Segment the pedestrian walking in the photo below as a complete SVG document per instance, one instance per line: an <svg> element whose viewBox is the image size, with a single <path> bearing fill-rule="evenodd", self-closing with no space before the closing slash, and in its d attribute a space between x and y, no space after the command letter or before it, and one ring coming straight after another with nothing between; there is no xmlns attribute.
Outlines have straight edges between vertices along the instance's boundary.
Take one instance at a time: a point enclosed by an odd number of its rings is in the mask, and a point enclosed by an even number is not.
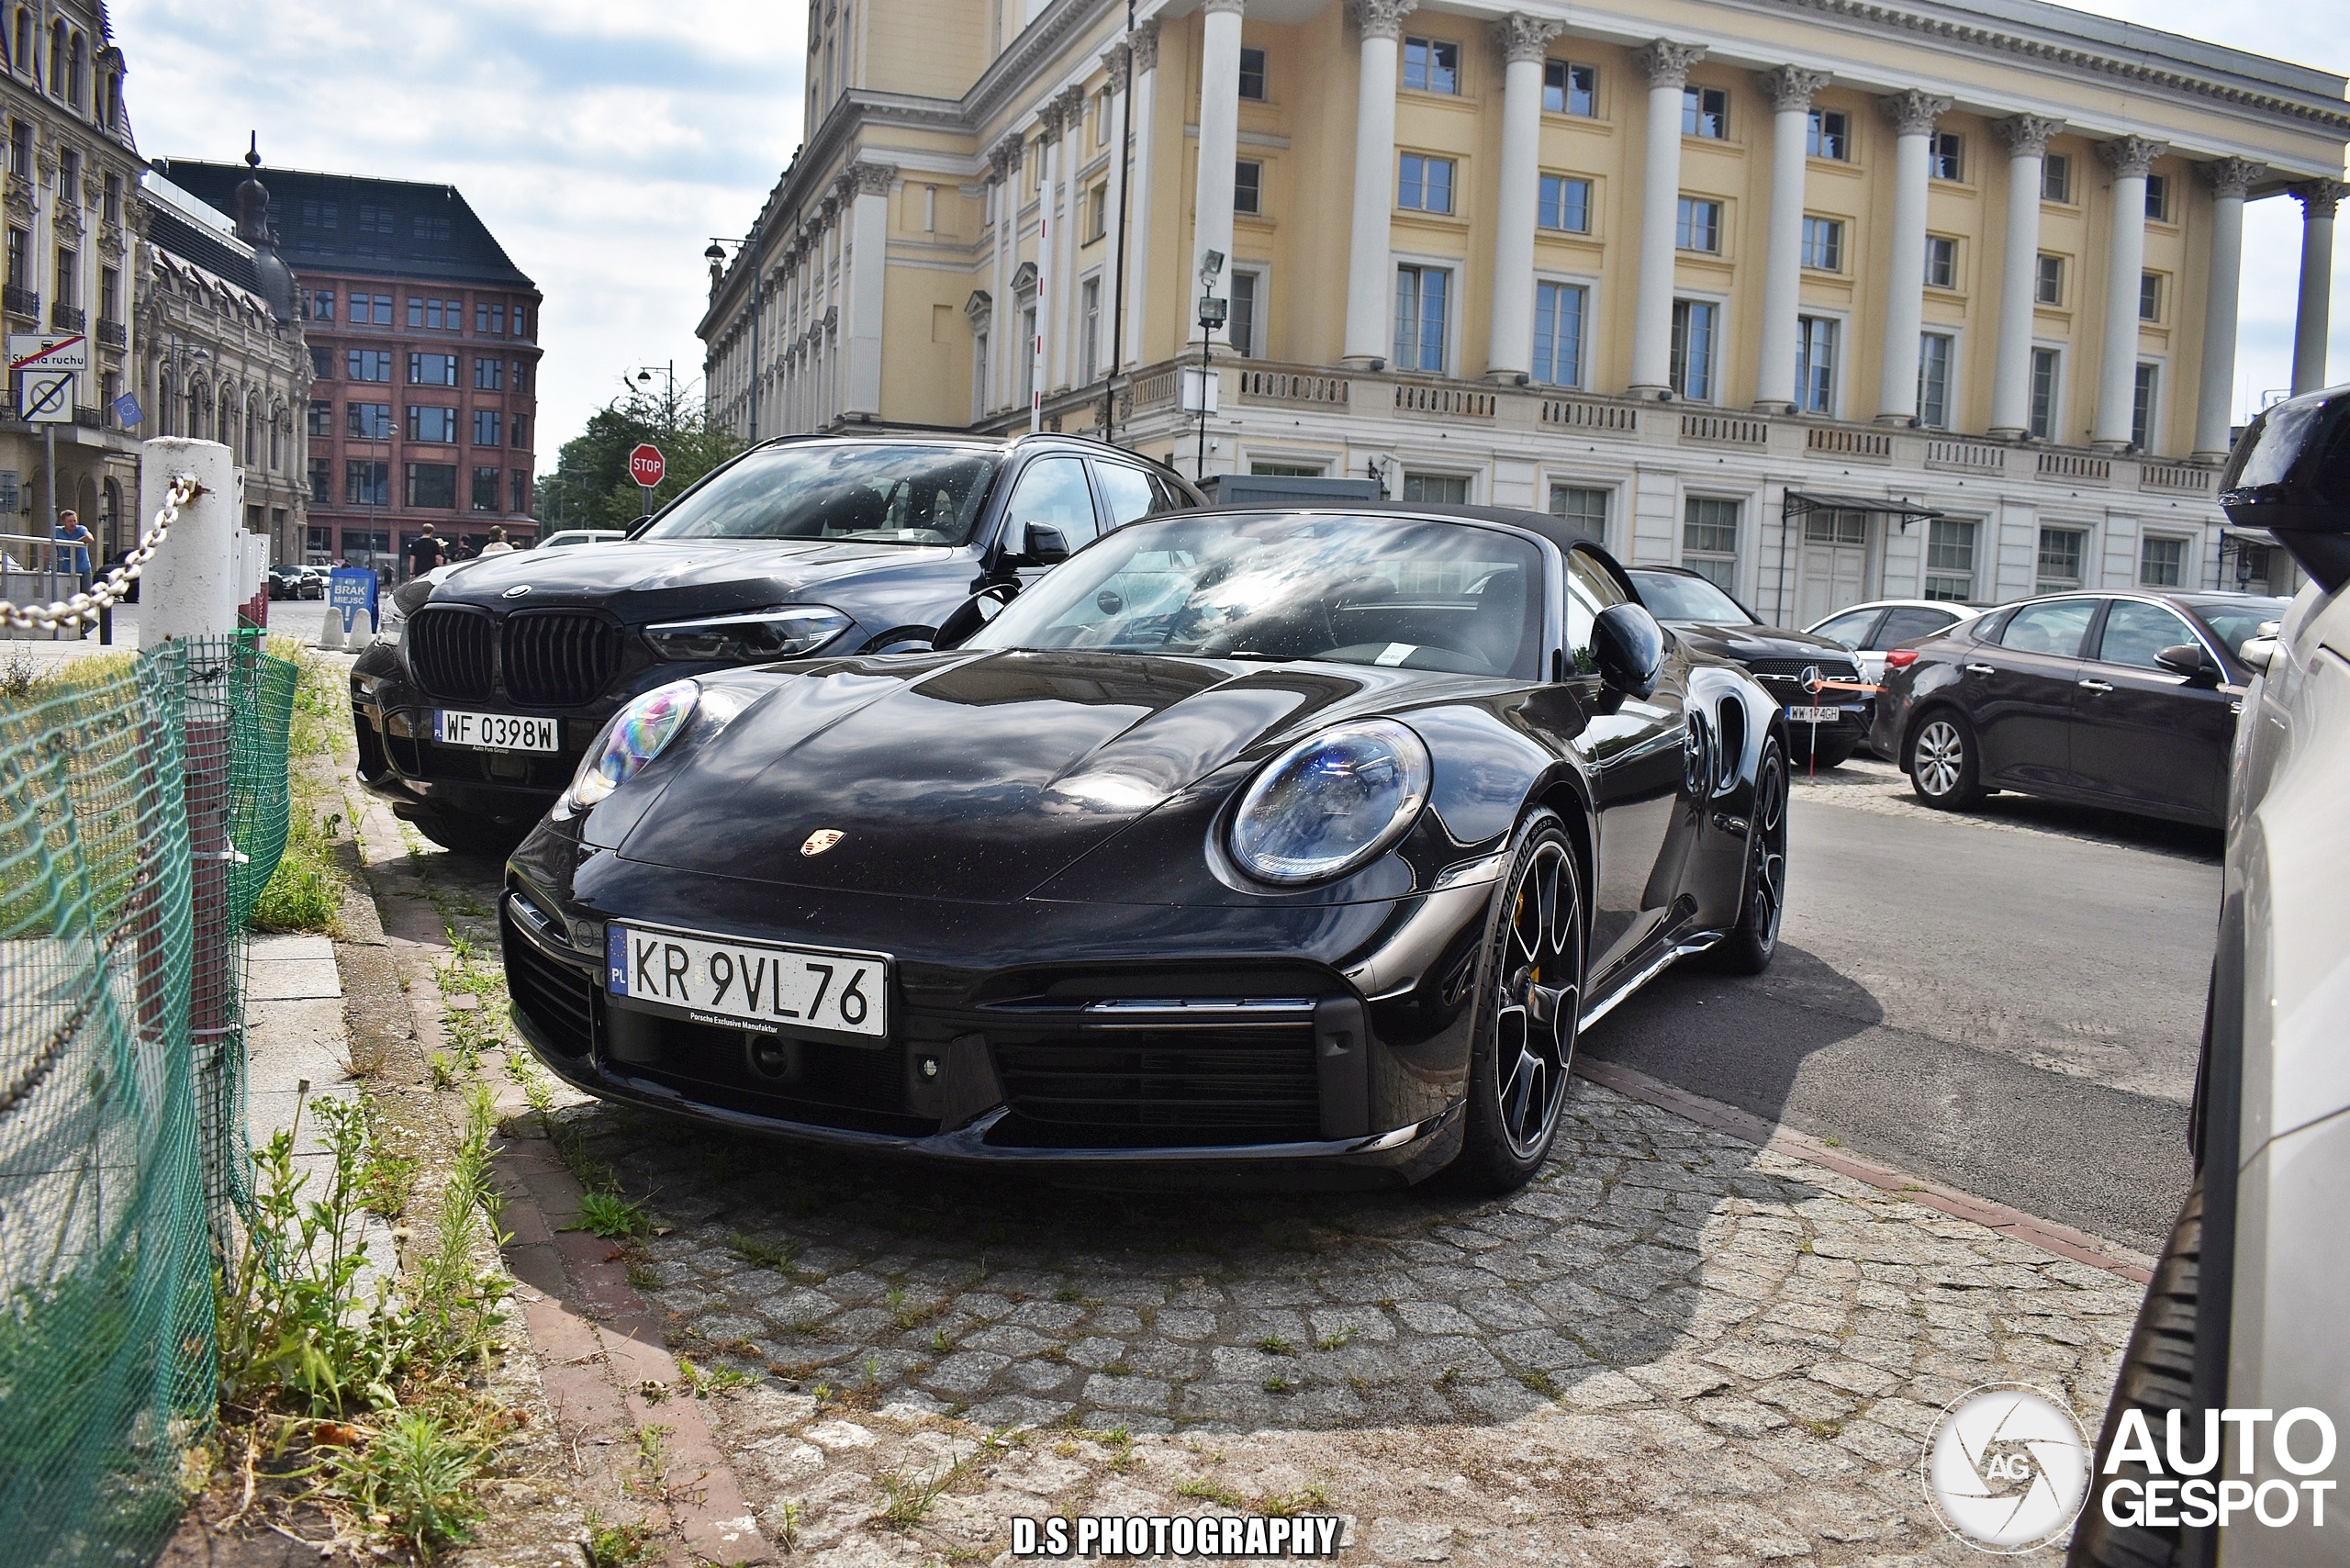
<svg viewBox="0 0 2350 1568"><path fill-rule="evenodd" d="M441 543L429 530L412 541L408 548L409 578L420 577L432 570L440 564Z"/></svg>
<svg viewBox="0 0 2350 1568"><path fill-rule="evenodd" d="M507 539L502 526L493 526L488 542L482 546L478 553L479 556L486 557L512 553L514 547Z"/></svg>

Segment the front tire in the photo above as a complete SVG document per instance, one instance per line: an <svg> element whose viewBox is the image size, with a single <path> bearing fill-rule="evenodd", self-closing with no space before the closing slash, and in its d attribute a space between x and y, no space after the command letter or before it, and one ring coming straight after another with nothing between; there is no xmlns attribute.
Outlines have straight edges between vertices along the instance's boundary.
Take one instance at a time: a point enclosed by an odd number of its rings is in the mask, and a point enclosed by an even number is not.
<svg viewBox="0 0 2350 1568"><path fill-rule="evenodd" d="M1916 794L1923 803L1939 810L1953 811L1969 808L1981 800L1978 743L1969 722L1953 709L1931 710L1910 740L1906 768Z"/></svg>
<svg viewBox="0 0 2350 1568"><path fill-rule="evenodd" d="M1786 766L1777 740L1766 739L1758 768L1753 804L1751 810L1739 923L1711 952L1716 966L1734 973L1757 976L1768 968L1775 953L1784 916L1788 827L1787 815L1789 785Z"/></svg>
<svg viewBox="0 0 2350 1568"><path fill-rule="evenodd" d="M1529 819L1490 920L1481 998L1476 1014L1463 1148L1449 1171L1455 1182L1469 1190L1498 1195L1522 1188L1547 1159L1556 1136L1579 1028L1585 972L1587 931L1575 848L1558 816L1544 810Z"/></svg>

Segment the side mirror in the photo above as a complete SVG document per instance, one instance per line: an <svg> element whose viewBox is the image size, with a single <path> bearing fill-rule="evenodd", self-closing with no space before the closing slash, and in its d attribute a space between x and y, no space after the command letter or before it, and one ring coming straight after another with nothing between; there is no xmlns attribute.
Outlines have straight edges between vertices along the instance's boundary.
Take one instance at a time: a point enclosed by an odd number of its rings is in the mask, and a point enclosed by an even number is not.
<svg viewBox="0 0 2350 1568"><path fill-rule="evenodd" d="M2158 651L2155 656L2157 664L2166 670L2186 678L2192 683L2201 685L2217 685L2221 672L2213 667L2205 651L2197 644L2179 644L2165 647Z"/></svg>
<svg viewBox="0 0 2350 1568"><path fill-rule="evenodd" d="M2238 657L2255 674L2267 674L2278 649L2278 643L2274 636L2256 636L2244 642L2238 648Z"/></svg>
<svg viewBox="0 0 2350 1568"><path fill-rule="evenodd" d="M1070 554L1065 536L1058 527L1032 521L1024 526L1024 553L1031 563L1042 566L1051 566L1068 559Z"/></svg>
<svg viewBox="0 0 2350 1568"><path fill-rule="evenodd" d="M1593 635L1594 657L1606 688L1643 700L1653 691L1660 675L1664 653L1664 638L1662 627L1645 608L1630 601L1608 607L1595 618Z"/></svg>
<svg viewBox="0 0 2350 1568"><path fill-rule="evenodd" d="M623 536L624 540L633 540L641 535L651 524L654 520L650 513L638 518L626 527Z"/></svg>
<svg viewBox="0 0 2350 1568"><path fill-rule="evenodd" d="M972 595L944 619L930 642L934 649L946 650L959 646L995 617L1018 591L1017 583L993 583Z"/></svg>

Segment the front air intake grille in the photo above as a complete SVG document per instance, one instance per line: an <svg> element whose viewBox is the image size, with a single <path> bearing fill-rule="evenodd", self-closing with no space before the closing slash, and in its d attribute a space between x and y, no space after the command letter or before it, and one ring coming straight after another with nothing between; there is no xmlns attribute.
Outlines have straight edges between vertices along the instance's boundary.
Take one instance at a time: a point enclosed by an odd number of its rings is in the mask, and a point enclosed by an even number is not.
<svg viewBox="0 0 2350 1568"><path fill-rule="evenodd" d="M617 674L621 656L621 636L618 630L597 617L571 613L519 613L507 619L502 640L503 675L508 695L519 704L539 707L571 707L593 701Z"/></svg>
<svg viewBox="0 0 2350 1568"><path fill-rule="evenodd" d="M1751 672L1761 678L1791 680L1801 677L1805 670L1816 666L1822 678L1833 679L1856 680L1860 678L1857 666L1849 657L1829 655L1804 658L1759 658L1744 661Z"/></svg>
<svg viewBox="0 0 2350 1568"><path fill-rule="evenodd" d="M990 1029L989 1042L1012 1114L990 1134L991 1141L1049 1147L1192 1147L1315 1140L1323 1135L1310 1002L1279 1022L1197 1024L1141 1017L1110 1027L1094 1025L1061 1031Z"/></svg>
<svg viewBox="0 0 2350 1568"><path fill-rule="evenodd" d="M501 911L502 947L509 989L514 1007L529 1020L547 1047L567 1057L585 1057L590 1048L593 1028L594 984L587 976L543 955L517 927L511 911Z"/></svg>
<svg viewBox="0 0 2350 1568"><path fill-rule="evenodd" d="M425 608L412 617L407 634L408 659L421 684L435 697L447 700L480 700L492 697L497 625L490 617L462 610Z"/></svg>

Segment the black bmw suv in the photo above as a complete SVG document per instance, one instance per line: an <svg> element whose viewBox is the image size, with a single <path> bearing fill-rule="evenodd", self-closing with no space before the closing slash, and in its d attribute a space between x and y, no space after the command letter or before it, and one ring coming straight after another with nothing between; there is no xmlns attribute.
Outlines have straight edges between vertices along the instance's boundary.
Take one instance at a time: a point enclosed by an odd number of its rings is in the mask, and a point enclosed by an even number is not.
<svg viewBox="0 0 2350 1568"><path fill-rule="evenodd" d="M502 855L546 812L617 705L643 690L705 670L822 653L874 652L924 645L944 619L979 596L1002 596L1101 533L1140 517L1203 506L1200 494L1169 468L1102 443L1048 435L1014 439L897 434L789 438L759 445L713 472L621 542L586 550L518 552L464 564L407 583L391 597L381 638L353 666L352 693L362 781L429 837L451 849Z"/></svg>

